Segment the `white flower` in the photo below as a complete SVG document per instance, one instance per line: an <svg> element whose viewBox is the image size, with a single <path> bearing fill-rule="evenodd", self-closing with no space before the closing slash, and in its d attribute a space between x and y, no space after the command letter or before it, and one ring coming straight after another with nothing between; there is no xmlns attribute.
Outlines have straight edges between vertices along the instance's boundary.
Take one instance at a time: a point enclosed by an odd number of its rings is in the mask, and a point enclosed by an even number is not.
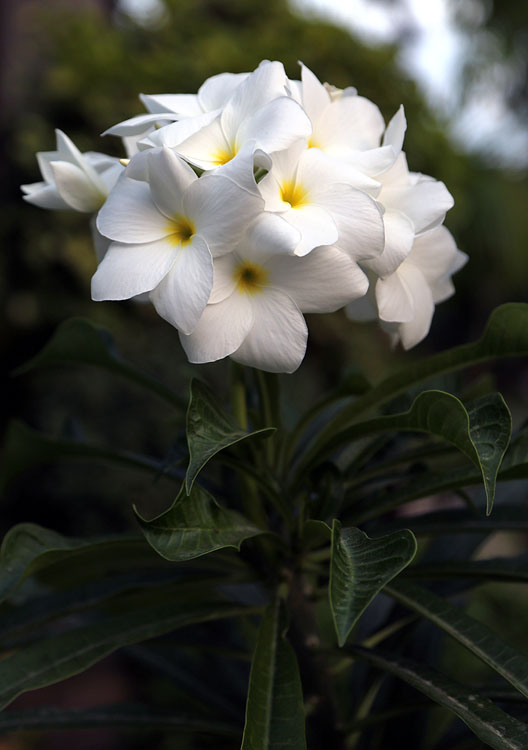
<svg viewBox="0 0 528 750"><path fill-rule="evenodd" d="M227 253L244 233L248 224L263 210L263 201L225 177L210 175L198 179L192 169L168 148L148 154L148 183L123 176L110 195L98 217L97 226L100 232L113 241L92 280L92 296L94 300L130 298L145 292L151 292L151 299L160 315L185 333L190 333L195 327L208 301L213 281L212 257Z"/></svg>
<svg viewBox="0 0 528 750"><path fill-rule="evenodd" d="M179 335L190 362L198 363L210 362L229 356L241 363L272 372L292 372L298 368L305 354L307 335L303 312L332 312L365 292L364 275L347 255L334 248L321 247L304 257L292 255L299 238L297 230L275 214L262 214L254 223L243 240L236 246L234 252L214 260L214 284L210 300L194 331L189 335Z"/></svg>
<svg viewBox="0 0 528 750"><path fill-rule="evenodd" d="M295 255L304 256L318 246L336 244L353 258L357 259L373 257L381 253L384 241L383 224L380 209L370 196L346 183L347 174L337 174L318 149L309 149L303 142L290 149L273 154L272 168L259 184L259 189L265 201L266 210L276 212L300 232L300 239L295 251Z"/></svg>
<svg viewBox="0 0 528 750"><path fill-rule="evenodd" d="M61 130L56 130L57 150L37 153L37 158L44 181L22 185L25 200L40 207L50 209L73 209L81 212L92 213L98 210L103 204L123 169L118 159L101 153L89 152L82 154L68 137Z"/></svg>
<svg viewBox="0 0 528 750"><path fill-rule="evenodd" d="M247 76L234 90L218 115L211 119L211 112L171 124L151 134L145 144L152 146L164 145L174 149L191 163L203 170L213 170L232 161L250 143L267 154L287 148L298 139L306 137L310 131L310 123L301 106L287 95L286 86L287 80L282 63L263 61L255 71Z"/></svg>
<svg viewBox="0 0 528 750"><path fill-rule="evenodd" d="M371 285L368 297L353 303L347 307L347 312L352 318L366 320L379 318L383 329L389 333L394 344L401 340L403 346L406 350L419 343L427 334L430 327L435 305L450 297L455 291L450 277L467 262L467 255L458 250L451 234L444 226L438 226L417 237L409 254L393 273Z"/></svg>

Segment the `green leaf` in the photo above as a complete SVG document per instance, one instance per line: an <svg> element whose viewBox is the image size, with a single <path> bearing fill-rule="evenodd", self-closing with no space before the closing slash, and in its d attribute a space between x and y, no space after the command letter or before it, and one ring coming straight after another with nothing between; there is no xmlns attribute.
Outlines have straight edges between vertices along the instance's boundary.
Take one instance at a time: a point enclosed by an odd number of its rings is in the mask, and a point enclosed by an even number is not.
<svg viewBox="0 0 528 750"><path fill-rule="evenodd" d="M487 495L487 513L491 513L494 497L497 474L511 435L511 416L509 410L500 394L491 394L477 400L466 408L458 398L444 391L423 391L414 401L410 409L406 412L377 418L361 423L357 423L340 433L334 435L324 446L324 455L338 446L363 437L369 434L390 430L421 431L443 438L456 447L471 460L481 473ZM302 472L306 463L315 457L311 451L298 471Z"/></svg>
<svg viewBox="0 0 528 750"><path fill-rule="evenodd" d="M2 661L2 681L0 685L0 709L5 707L21 693L55 683L83 671L117 649L122 647L165 634L188 625L229 617L251 614L257 610L216 602L209 604L179 604L175 596L162 604L150 607L141 605L135 610L109 617L97 623L41 640L5 657Z"/></svg>
<svg viewBox="0 0 528 750"><path fill-rule="evenodd" d="M427 590L407 582L396 581L386 587L385 591L400 603L428 619L447 633L493 669L525 696L528 697L528 658L501 640L500 637L459 608L453 605L448 601Z"/></svg>
<svg viewBox="0 0 528 750"><path fill-rule="evenodd" d="M166 511L151 520L145 520L135 511L140 525L147 540L157 553L170 561L179 561L190 560L223 548L230 547L239 550L242 542L247 539L267 532L254 525L239 513L219 506L212 496L199 485L194 484L188 496L183 487L171 507Z"/></svg>
<svg viewBox="0 0 528 750"><path fill-rule="evenodd" d="M187 414L187 437L190 457L186 478L186 489L189 494L198 474L211 458L222 450L247 438L256 437L266 437L275 431L275 427L269 427L250 432L241 429L230 414L220 407L218 397L214 396L206 386L197 380L192 380L190 399Z"/></svg>
<svg viewBox="0 0 528 750"><path fill-rule="evenodd" d="M420 664L376 650L370 650L359 647L350 647L346 650L377 668L396 676L438 704L450 710L460 718L482 742L497 750L525 750L528 745L528 728L525 724L503 711L486 698L472 690L462 686L427 666Z"/></svg>
<svg viewBox="0 0 528 750"><path fill-rule="evenodd" d="M29 523L23 523L12 528L5 536L0 549L0 602L9 596L26 577L46 567L84 553L89 549L98 555L110 548L115 547L117 556L132 552L137 553L147 548L142 539L138 537L126 537L122 535L83 539L67 538L51 530Z"/></svg>
<svg viewBox="0 0 528 750"><path fill-rule="evenodd" d="M472 579L478 584L490 581L495 581L528 583L528 557L524 556L520 558L497 558L491 559L432 563L425 565L418 565L408 569L405 573L405 578L422 579L427 581L453 579L457 580Z"/></svg>
<svg viewBox="0 0 528 750"><path fill-rule="evenodd" d="M212 719L208 717L174 713L174 709L166 710L136 704L125 704L82 709L67 709L52 707L40 707L31 709L6 711L0 714L0 732L5 733L19 730L66 729L82 728L89 729L100 727L118 727L137 730L153 730L167 729L199 734L221 735L239 737L240 733L239 727L220 720Z"/></svg>
<svg viewBox="0 0 528 750"><path fill-rule="evenodd" d="M185 408L184 401L170 389L155 379L141 372L121 358L115 350L112 339L105 329L95 325L87 319L76 317L61 323L52 337L38 355L16 370L14 374L19 375L41 367L64 365L92 365L121 376L147 389L166 402L181 409Z"/></svg>
<svg viewBox="0 0 528 750"><path fill-rule="evenodd" d="M329 599L339 646L343 646L352 629L366 608L383 587L407 566L415 556L417 547L414 535L408 530L402 530L378 539L371 539L363 532L356 528L341 529L339 520L334 520L332 530L332 544L330 570Z"/></svg>
<svg viewBox="0 0 528 750"><path fill-rule="evenodd" d="M241 750L277 750L287 748L294 750L306 750L305 723L302 688L295 653L285 637L285 619L282 605L278 597L266 610L259 629L250 675L244 732Z"/></svg>
<svg viewBox="0 0 528 750"><path fill-rule="evenodd" d="M520 505L501 505L495 507L491 517L480 517L465 509L453 509L428 513L421 516L390 519L390 522L380 524L380 530L397 527L411 526L414 534L418 536L432 536L457 533L468 533L489 534L498 531L513 531L522 533L528 531L528 510Z"/></svg>
<svg viewBox="0 0 528 750"><path fill-rule="evenodd" d="M339 411L318 433L313 444L313 450L316 454L336 433L342 431L355 422L360 415L391 400L416 385L444 373L456 371L477 363L510 356L524 356L528 354L528 304L516 303L509 303L496 308L491 314L482 337L477 342L453 348L417 362L413 362L411 366L403 368L380 382L364 395Z"/></svg>
<svg viewBox="0 0 528 750"><path fill-rule="evenodd" d="M17 421L12 421L9 426L5 437L0 464L0 488L7 486L17 475L32 467L61 460L99 460L166 477L172 480L181 481L181 477L177 477L167 472L163 464L155 459L125 451L117 451L103 446L93 445L72 440L50 438Z"/></svg>

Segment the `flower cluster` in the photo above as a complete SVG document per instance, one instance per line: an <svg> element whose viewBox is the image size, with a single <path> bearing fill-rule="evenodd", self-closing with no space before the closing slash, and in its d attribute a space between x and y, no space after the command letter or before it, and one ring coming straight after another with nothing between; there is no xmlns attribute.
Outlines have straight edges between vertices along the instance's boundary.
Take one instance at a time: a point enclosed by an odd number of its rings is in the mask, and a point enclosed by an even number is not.
<svg viewBox="0 0 528 750"><path fill-rule="evenodd" d="M64 134L57 131L57 151L37 155L44 182L23 186L26 200L46 208L67 208L97 214L94 232L100 263L91 283L93 300L122 300L148 294L158 313L176 327L190 362L204 363L230 356L237 361L272 372L292 372L300 365L306 349L307 331L303 313L330 312L345 307L351 319L378 319L395 341L411 348L428 333L435 305L453 293L451 276L466 260L442 222L453 201L444 185L430 177L409 172L402 147L407 122L401 107L386 127L378 107L351 88L340 90L320 82L308 68L301 64L301 80L289 80L280 62L263 61L253 73L216 75L204 82L196 95L170 94L141 97L148 113L120 123L105 132L122 137L128 158L120 161L96 152L81 154Z"/></svg>

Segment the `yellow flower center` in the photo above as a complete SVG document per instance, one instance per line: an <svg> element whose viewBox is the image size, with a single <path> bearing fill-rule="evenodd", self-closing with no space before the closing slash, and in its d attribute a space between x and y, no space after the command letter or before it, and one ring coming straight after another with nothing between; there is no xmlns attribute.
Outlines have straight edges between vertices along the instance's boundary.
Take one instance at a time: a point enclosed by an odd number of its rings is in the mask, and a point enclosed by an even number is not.
<svg viewBox="0 0 528 750"><path fill-rule="evenodd" d="M244 260L235 267L234 276L236 283L236 288L239 292L252 295L262 293L264 287L268 284L269 274L266 268L246 260Z"/></svg>
<svg viewBox="0 0 528 750"><path fill-rule="evenodd" d="M172 245L177 246L184 246L190 243L195 232L194 224L188 219L182 216L176 216L167 223L167 238Z"/></svg>
<svg viewBox="0 0 528 750"><path fill-rule="evenodd" d="M218 166L225 164L231 160L238 152L238 148L234 145L230 145L226 148L222 149L218 149L212 156L212 161Z"/></svg>
<svg viewBox="0 0 528 750"><path fill-rule="evenodd" d="M298 183L294 180L288 180L281 184L280 189L281 199L285 202L290 204L291 208L298 208L308 202L307 196L307 192L303 185Z"/></svg>
<svg viewBox="0 0 528 750"><path fill-rule="evenodd" d="M308 148L322 148L313 136L313 135L308 138Z"/></svg>

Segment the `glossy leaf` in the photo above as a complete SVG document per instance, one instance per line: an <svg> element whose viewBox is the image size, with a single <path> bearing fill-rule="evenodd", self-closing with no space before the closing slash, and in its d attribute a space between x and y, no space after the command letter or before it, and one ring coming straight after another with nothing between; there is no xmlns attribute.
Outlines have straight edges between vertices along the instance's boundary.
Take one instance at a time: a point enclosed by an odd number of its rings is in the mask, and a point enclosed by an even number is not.
<svg viewBox="0 0 528 750"><path fill-rule="evenodd" d="M79 709L66 709L54 707L41 707L30 709L6 711L0 714L0 733L6 732L51 729L90 729L104 727L120 727L136 730L154 730L167 729L185 733L230 736L239 737L240 729L235 725L208 717L176 713L173 709L169 710L158 709L143 705L125 704Z"/></svg>
<svg viewBox="0 0 528 750"><path fill-rule="evenodd" d="M402 369L384 379L361 397L339 411L334 417L330 418L324 428L318 432L311 449L316 453L331 440L336 433L344 430L356 421L359 416L387 402L416 385L444 373L456 371L480 362L488 361L503 357L528 355L528 304L516 303L509 303L496 308L491 314L482 337L474 343L459 346L426 358Z"/></svg>
<svg viewBox="0 0 528 750"><path fill-rule="evenodd" d="M324 446L324 453L370 434L389 430L425 432L442 438L456 447L474 463L481 473L485 485L487 500L487 513L491 512L494 498L496 477L511 435L511 415L500 394L491 394L475 401L466 408L459 399L452 395L441 391L424 391L416 398L407 412L381 417L354 425L343 432L333 436ZM313 460L313 454L309 453L305 461Z"/></svg>
<svg viewBox="0 0 528 750"><path fill-rule="evenodd" d="M276 428L268 427L251 432L241 429L230 414L219 405L218 400L203 383L193 379L191 386L191 392L187 415L187 436L189 451L189 464L186 477L186 488L189 493L197 476L201 470L214 455L228 447L248 438L269 436Z"/></svg>
<svg viewBox="0 0 528 750"><path fill-rule="evenodd" d="M402 530L381 538L371 539L363 532L356 528L341 529L340 521L334 520L332 530L332 544L330 570L329 599L339 646L343 646L349 634L361 615L373 599L387 583L400 573L414 558L417 546L414 536L409 530Z"/></svg>
<svg viewBox="0 0 528 750"><path fill-rule="evenodd" d="M495 750L525 750L528 745L528 726L496 706L491 701L467 687L462 686L427 666L377 650L371 650L358 647L351 647L346 650L377 668L399 678L438 704L450 710L460 718L482 742Z"/></svg>
<svg viewBox="0 0 528 750"><path fill-rule="evenodd" d="M259 630L251 668L244 732L241 750L306 750L305 723L302 688L295 653L285 637L285 621L281 603L277 598L267 609L263 617Z"/></svg>
<svg viewBox="0 0 528 750"><path fill-rule="evenodd" d="M250 614L256 610L215 602L211 604L188 604L179 607L176 599L172 598L159 606L139 606L137 610L111 616L94 624L41 640L5 657L2 662L2 681L0 685L0 708L4 708L21 693L61 681L86 669L117 649L155 637L192 624L228 617Z"/></svg>
<svg viewBox="0 0 528 750"><path fill-rule="evenodd" d="M397 581L386 587L386 592L400 603L429 620L442 629L498 673L524 695L528 698L528 658L503 641L497 634L445 599L427 590L406 581Z"/></svg>
<svg viewBox="0 0 528 750"><path fill-rule="evenodd" d="M184 408L183 400L163 384L141 372L121 358L115 349L112 339L105 329L92 323L87 319L76 317L68 320L59 325L55 333L39 354L14 372L19 375L41 367L63 365L92 365L121 376L149 390L164 401L180 408Z"/></svg>
<svg viewBox="0 0 528 750"><path fill-rule="evenodd" d="M171 507L160 515L150 520L144 520L136 510L137 518L148 542L158 554L171 561L179 561L190 560L220 549L228 547L239 549L242 542L246 539L266 533L236 511L226 509L220 506L211 495L198 484L194 484L188 496L182 489Z"/></svg>
<svg viewBox="0 0 528 750"><path fill-rule="evenodd" d="M125 451L118 451L103 446L93 445L74 440L56 439L46 436L17 421L12 421L7 431L0 460L0 486L5 486L18 475L29 468L62 460L99 460L146 472L156 476L161 475L180 482L183 476L180 471L167 472L165 466L158 460Z"/></svg>

